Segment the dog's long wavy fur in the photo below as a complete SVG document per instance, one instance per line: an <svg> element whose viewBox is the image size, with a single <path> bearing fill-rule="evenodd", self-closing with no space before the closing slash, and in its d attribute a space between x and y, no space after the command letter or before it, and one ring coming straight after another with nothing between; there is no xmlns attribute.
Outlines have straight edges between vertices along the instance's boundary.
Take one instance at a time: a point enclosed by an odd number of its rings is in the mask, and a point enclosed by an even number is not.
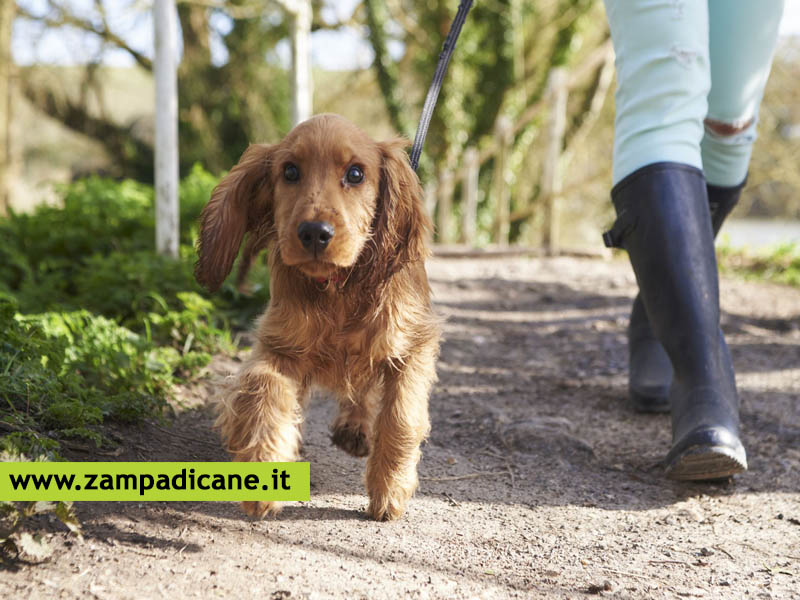
<svg viewBox="0 0 800 600"><path fill-rule="evenodd" d="M369 497L368 515L380 521L400 518L416 488L420 445L429 430L428 400L439 344L439 322L432 310L424 263L432 225L424 209L421 187L404 151L405 140L376 143L344 118L324 114L299 125L278 145L250 145L232 171L218 184L202 214L196 278L211 290L217 290L231 270L246 235L239 273L240 283L260 249L268 249L271 301L257 323L253 353L224 392L217 423L225 447L237 461L290 461L298 459L304 403L312 387L320 386L335 394L340 411L332 426L332 442L354 456L367 456L365 482ZM294 232L299 220L324 218L336 220L335 244L330 248L331 262L322 266L306 262ZM366 176L361 186L350 186L343 178L341 157L353 154ZM305 184L293 187L281 179L286 160L298 161ZM277 503L245 502L242 507L251 515L261 516L281 509Z"/></svg>

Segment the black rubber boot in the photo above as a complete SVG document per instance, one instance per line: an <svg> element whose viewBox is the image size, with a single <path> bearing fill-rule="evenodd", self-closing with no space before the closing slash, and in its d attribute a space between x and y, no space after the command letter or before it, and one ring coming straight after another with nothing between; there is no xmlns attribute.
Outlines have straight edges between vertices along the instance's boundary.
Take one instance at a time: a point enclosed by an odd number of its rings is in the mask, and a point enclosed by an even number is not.
<svg viewBox="0 0 800 600"><path fill-rule="evenodd" d="M611 192L618 217L612 229L604 235L606 245L626 248L639 285L642 302L654 333L669 357L674 375L668 397L672 419L673 446L666 458L667 476L682 480L709 480L726 478L747 468L745 451L739 439L738 401L731 359L719 326L720 321L718 277L707 191L702 172L694 167L675 163L655 163L638 170L621 181Z"/></svg>
<svg viewBox="0 0 800 600"><path fill-rule="evenodd" d="M635 409L640 412L669 412L669 390L673 375L672 366L666 353L652 332L640 295L638 293L634 300L628 327L629 370L629 396ZM713 231L715 237L719 232L723 223L738 202L746 180L737 186L727 187L706 184Z"/></svg>

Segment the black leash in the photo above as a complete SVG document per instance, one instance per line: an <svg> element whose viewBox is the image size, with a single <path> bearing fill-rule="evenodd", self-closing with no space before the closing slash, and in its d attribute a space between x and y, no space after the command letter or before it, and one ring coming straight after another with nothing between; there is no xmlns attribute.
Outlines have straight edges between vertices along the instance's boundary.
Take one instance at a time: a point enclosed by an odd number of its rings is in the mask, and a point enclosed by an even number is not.
<svg viewBox="0 0 800 600"><path fill-rule="evenodd" d="M410 161L413 171L417 170L422 149L446 71L455 48L456 42L466 18L467 14L472 6L474 0L461 0L458 10L443 45L435 72L433 80L428 92L422 111L420 120L410 155Z"/></svg>

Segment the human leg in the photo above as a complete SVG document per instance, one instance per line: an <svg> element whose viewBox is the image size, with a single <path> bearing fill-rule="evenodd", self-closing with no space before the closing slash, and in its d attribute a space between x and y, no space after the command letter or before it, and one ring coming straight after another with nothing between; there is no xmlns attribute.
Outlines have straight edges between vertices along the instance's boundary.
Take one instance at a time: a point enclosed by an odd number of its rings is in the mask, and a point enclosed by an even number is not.
<svg viewBox="0 0 800 600"><path fill-rule="evenodd" d="M744 185L753 144L755 140L759 106L762 99L774 52L784 0L772 0L762 3L753 3L742 0L709 0L709 58L711 81L701 149L703 169L708 183L707 190L713 229L715 236L737 203ZM668 393L672 378L672 369L666 354L654 336L639 296L634 301L628 334L630 358L629 381L630 395L636 409L645 412L663 412L669 410Z"/></svg>
<svg viewBox="0 0 800 600"><path fill-rule="evenodd" d="M746 456L738 437L738 402L730 357L719 329L719 298L712 229L700 147L710 82L707 4L653 0L632 2L605 0L617 58L618 85L612 198L619 217L605 242L627 249L641 292L641 305L658 342L665 348L675 375L668 394L673 426L673 446L666 460L669 475L679 479L704 479L724 477L746 469Z"/></svg>
<svg viewBox="0 0 800 600"><path fill-rule="evenodd" d="M777 40L779 25L783 10L783 0L766 0L756 3L745 0L709 0L709 58L711 78L711 88L708 94L708 109L704 124L704 135L701 142L702 164L708 183L718 187L736 187L745 180L756 132L759 108L768 77Z"/></svg>

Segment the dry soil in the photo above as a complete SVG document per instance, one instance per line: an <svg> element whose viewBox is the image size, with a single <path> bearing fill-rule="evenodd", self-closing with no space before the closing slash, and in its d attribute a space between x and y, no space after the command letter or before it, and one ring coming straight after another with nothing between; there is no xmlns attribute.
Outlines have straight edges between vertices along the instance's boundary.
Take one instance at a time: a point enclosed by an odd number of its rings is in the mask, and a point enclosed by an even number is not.
<svg viewBox="0 0 800 600"><path fill-rule="evenodd" d="M626 320L636 285L626 261L567 258L440 260L430 260L429 271L438 310L446 319L437 385L430 400L432 428L420 466L421 486L403 520L379 524L364 517L363 462L331 447L327 431L334 414L332 403L321 396L312 402L307 418L304 452L312 471L311 502L291 504L274 520L250 521L231 503L85 503L77 505L85 541L76 541L51 519L38 519L56 553L43 563L21 562L0 573L0 597L5 598L471 598L800 598L800 289L722 278L723 327L732 350L741 398L744 439L751 470L725 485L681 484L664 479L660 462L670 444L669 416L635 414L626 401ZM211 430L210 398L221 377L236 369L238 359L216 358L203 381L177 392L187 406L168 421L115 432L121 444L116 456L74 453L72 459L172 461L227 460Z"/></svg>

